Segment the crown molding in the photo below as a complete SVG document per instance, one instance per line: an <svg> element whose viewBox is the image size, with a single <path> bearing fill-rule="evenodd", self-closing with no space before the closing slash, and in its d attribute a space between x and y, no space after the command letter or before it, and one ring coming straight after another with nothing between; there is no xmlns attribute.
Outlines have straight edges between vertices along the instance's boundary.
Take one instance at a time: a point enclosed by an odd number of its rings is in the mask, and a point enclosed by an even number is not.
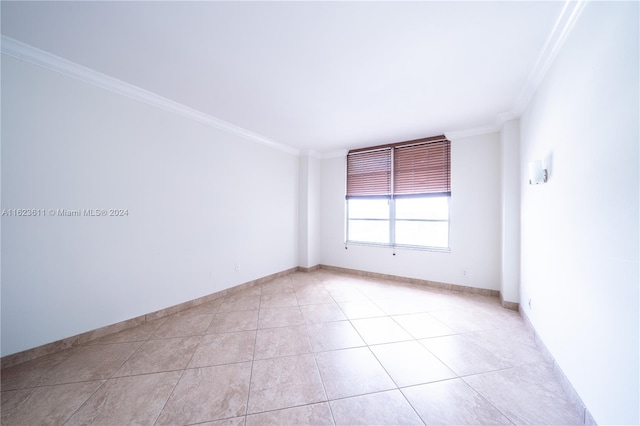
<svg viewBox="0 0 640 426"><path fill-rule="evenodd" d="M306 150L302 150L299 152L299 156L310 157L310 158L321 159L322 155L323 154L315 150L309 149L304 149Z"/></svg>
<svg viewBox="0 0 640 426"><path fill-rule="evenodd" d="M455 131L445 132L446 139L452 140L475 136L488 134L492 133L496 133L500 131L500 126L493 124L489 125L472 128L457 130Z"/></svg>
<svg viewBox="0 0 640 426"><path fill-rule="evenodd" d="M515 118L521 115L542 82L547 72L561 49L583 10L588 0L566 0L565 4L551 32L548 37L542 50L529 76L527 81L521 90L510 112Z"/></svg>
<svg viewBox="0 0 640 426"><path fill-rule="evenodd" d="M504 112L497 114L495 124L496 122L496 126L500 129L502 128L505 122L520 118L516 114L510 111L507 112Z"/></svg>
<svg viewBox="0 0 640 426"><path fill-rule="evenodd" d="M136 86L101 73L9 37L1 35L1 53L28 62L104 89L193 120L212 127L293 155L299 155L299 150L293 148L275 141L256 133L209 115Z"/></svg>
<svg viewBox="0 0 640 426"><path fill-rule="evenodd" d="M337 158L341 157L346 158L348 151L347 149L337 149L339 150L328 151L320 153L320 159L328 159Z"/></svg>

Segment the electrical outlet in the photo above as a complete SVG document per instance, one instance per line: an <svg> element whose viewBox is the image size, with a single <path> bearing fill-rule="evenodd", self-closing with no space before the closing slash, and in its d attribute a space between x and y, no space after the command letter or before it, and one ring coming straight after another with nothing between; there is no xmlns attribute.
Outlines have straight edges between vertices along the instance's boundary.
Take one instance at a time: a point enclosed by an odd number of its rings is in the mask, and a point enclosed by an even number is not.
<svg viewBox="0 0 640 426"><path fill-rule="evenodd" d="M464 277L468 277L468 270L464 269L462 271L462 276Z"/></svg>
<svg viewBox="0 0 640 426"><path fill-rule="evenodd" d="M237 263L235 265L235 272L240 272L240 265L241 264Z"/></svg>

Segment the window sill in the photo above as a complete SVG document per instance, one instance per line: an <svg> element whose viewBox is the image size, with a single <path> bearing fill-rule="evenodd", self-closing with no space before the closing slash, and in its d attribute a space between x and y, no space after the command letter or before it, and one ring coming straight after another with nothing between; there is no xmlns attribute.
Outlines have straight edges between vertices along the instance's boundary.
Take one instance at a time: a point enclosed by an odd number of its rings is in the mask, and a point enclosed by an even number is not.
<svg viewBox="0 0 640 426"><path fill-rule="evenodd" d="M374 247L385 248L394 250L404 250L425 251L429 252L450 253L452 252L451 248L437 247L420 246L402 245L394 245L378 243L373 243L350 241L344 242L345 248L348 248L348 246L359 246Z"/></svg>

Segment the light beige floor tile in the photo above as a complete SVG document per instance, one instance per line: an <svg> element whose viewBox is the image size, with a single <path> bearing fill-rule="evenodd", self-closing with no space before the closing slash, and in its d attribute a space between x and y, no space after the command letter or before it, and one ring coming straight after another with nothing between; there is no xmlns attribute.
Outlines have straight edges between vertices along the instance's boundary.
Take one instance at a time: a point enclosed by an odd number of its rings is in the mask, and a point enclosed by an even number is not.
<svg viewBox="0 0 640 426"><path fill-rule="evenodd" d="M124 363L142 344L142 342L134 342L130 343L118 343L90 346L83 347L61 363L52 368L48 373L42 376L41 381L42 384L56 384L105 379L111 377Z"/></svg>
<svg viewBox="0 0 640 426"><path fill-rule="evenodd" d="M400 391L396 390L387 391L332 401L330 401L331 408L337 425L423 425L423 423L414 410L404 397Z"/></svg>
<svg viewBox="0 0 640 426"><path fill-rule="evenodd" d="M1 424L6 426L15 425L61 425L106 381L94 381L41 387L11 391L3 391L1 401Z"/></svg>
<svg viewBox="0 0 640 426"><path fill-rule="evenodd" d="M296 282L294 291L295 291L297 296L308 294L321 293L327 293L327 290L322 282L317 280L312 281Z"/></svg>
<svg viewBox="0 0 640 426"><path fill-rule="evenodd" d="M398 323L401 327L411 334L413 338L420 339L454 334L458 333L435 318L429 313L418 313L416 314L410 314L393 316L392 319Z"/></svg>
<svg viewBox="0 0 640 426"><path fill-rule="evenodd" d="M262 285L254 285L249 287L246 287L240 290L233 289L231 294L225 296L227 300L243 298L253 296L261 296L263 293L263 289Z"/></svg>
<svg viewBox="0 0 640 426"><path fill-rule="evenodd" d="M417 285L419 292L417 297L430 303L431 307L430 311L435 311L458 308L460 307L457 301L458 300L457 295L459 292L429 287L421 285Z"/></svg>
<svg viewBox="0 0 640 426"><path fill-rule="evenodd" d="M247 398L251 373L251 362L190 369L186 370L167 402L157 422L158 425L167 425L186 424L211 421L245 415Z"/></svg>
<svg viewBox="0 0 640 426"><path fill-rule="evenodd" d="M404 341L413 339L413 337L409 334L392 319L388 317L382 317L380 318L371 318L352 320L351 322L368 345Z"/></svg>
<svg viewBox="0 0 640 426"><path fill-rule="evenodd" d="M326 292L327 290L323 282L319 280L315 280L296 281L294 282L296 295L300 295L301 293L312 292Z"/></svg>
<svg viewBox="0 0 640 426"><path fill-rule="evenodd" d="M189 336L189 337L152 340L145 342L124 364L114 375L114 377L160 372L180 370L185 369L202 338L201 336Z"/></svg>
<svg viewBox="0 0 640 426"><path fill-rule="evenodd" d="M339 321L335 322L331 322L311 324L307 324L307 329L311 343L314 352L319 352L331 350L342 349L365 346L365 343L353 327L349 321Z"/></svg>
<svg viewBox="0 0 640 426"><path fill-rule="evenodd" d="M306 282L316 282L317 280L315 276L315 272L313 273L309 273L300 271L292 273L289 277L292 281L293 282L297 284L297 283Z"/></svg>
<svg viewBox="0 0 640 426"><path fill-rule="evenodd" d="M407 296L399 298L371 299L388 315L399 315L420 313L429 312L441 309L441 307L437 301L429 298L421 297L419 294L414 296Z"/></svg>
<svg viewBox="0 0 640 426"><path fill-rule="evenodd" d="M275 294L290 293L294 292L295 288L294 283L288 278L284 278L282 279L278 279L265 283L262 288L262 295L271 294Z"/></svg>
<svg viewBox="0 0 640 426"><path fill-rule="evenodd" d="M457 333L464 333L488 329L492 326L486 323L484 316L476 310L468 309L452 309L442 311L432 312L431 315L438 320Z"/></svg>
<svg viewBox="0 0 640 426"><path fill-rule="evenodd" d="M299 307L306 323L315 323L346 320L347 319L343 312L336 303L330 303L303 305Z"/></svg>
<svg viewBox="0 0 640 426"><path fill-rule="evenodd" d="M256 330L257 329L259 310L252 310L250 311L220 312L215 315L206 333L208 334L215 333L233 332L238 331Z"/></svg>
<svg viewBox="0 0 640 426"><path fill-rule="evenodd" d="M455 331L460 333L464 333L517 326L522 320L518 318L514 318L512 313L506 312L507 310L499 306L496 310L499 314L492 315L483 309L456 309L431 312L431 315Z"/></svg>
<svg viewBox="0 0 640 426"><path fill-rule="evenodd" d="M459 376L471 374L474 374L507 368L513 366L511 362L483 345L471 334L456 335L420 340L423 345Z"/></svg>
<svg viewBox="0 0 640 426"><path fill-rule="evenodd" d="M454 379L445 381L403 388L402 392L415 409L426 424L447 425L474 425L497 424L510 424L509 420L479 394L460 379Z"/></svg>
<svg viewBox="0 0 640 426"><path fill-rule="evenodd" d="M339 302L347 302L366 301L370 299L361 292L355 288L351 288L342 284L335 285L325 285L328 291L331 295L334 301Z"/></svg>
<svg viewBox="0 0 640 426"><path fill-rule="evenodd" d="M245 426L245 417L243 416L241 417L237 417L225 419L202 423L197 423L197 426Z"/></svg>
<svg viewBox="0 0 640 426"><path fill-rule="evenodd" d="M311 352L311 346L306 328L305 326L288 326L284 327L262 329L257 331L254 359L263 359L294 355L302 354Z"/></svg>
<svg viewBox="0 0 640 426"><path fill-rule="evenodd" d="M543 358L518 313L502 308L497 298L410 285L362 276L344 275L324 270L310 273L296 273L265 283L229 293L226 297L98 339L82 345L2 370L2 424L61 424L73 415L70 424L152 424L160 416L158 424L202 424L225 426L251 424L331 424L334 415L337 424L378 423L414 423L398 394L398 386L425 422L432 424L517 423L571 424L581 422L550 368L540 362ZM464 379L444 379L455 374L464 375ZM253 361L254 352L260 357L272 357ZM190 357L189 369L181 371Z"/></svg>
<svg viewBox="0 0 640 426"><path fill-rule="evenodd" d="M80 350L80 347L73 347L68 349L41 357L10 367L2 369L0 376L1 380L1 389L3 391L33 387L41 383L41 378L52 370L55 367Z"/></svg>
<svg viewBox="0 0 640 426"><path fill-rule="evenodd" d="M493 320L496 329L504 329L524 326L524 322L518 311L513 310L502 307L500 304L492 305L481 304L474 309L488 314Z"/></svg>
<svg viewBox="0 0 640 426"><path fill-rule="evenodd" d="M573 410L573 407L553 373L551 366L543 363L537 363L489 373L465 377L465 381L498 409L515 424L575 425L583 423Z"/></svg>
<svg viewBox="0 0 640 426"><path fill-rule="evenodd" d="M517 327L516 329L498 329L479 332L470 334L478 345L498 356L513 366L542 362L546 361L545 360L535 343L532 335L524 332Z"/></svg>
<svg viewBox="0 0 640 426"><path fill-rule="evenodd" d="M357 272L354 274L348 273L343 276L347 279L350 286L358 289L364 293L365 290L379 288L383 287L382 279L377 277L373 277L367 272ZM397 285L402 285L398 281Z"/></svg>
<svg viewBox="0 0 640 426"><path fill-rule="evenodd" d="M282 293L264 294L261 296L260 307L261 309L272 308L290 307L294 307L298 306L298 301L295 293L291 292L286 293Z"/></svg>
<svg viewBox="0 0 640 426"><path fill-rule="evenodd" d="M88 424L107 425L153 424L157 418L182 372L165 372L160 373L123 377L108 380L69 420L65 425L84 425Z"/></svg>
<svg viewBox="0 0 640 426"><path fill-rule="evenodd" d="M317 353L316 358L321 375L329 400L358 395L397 388L394 383L368 348L364 347Z"/></svg>
<svg viewBox="0 0 640 426"><path fill-rule="evenodd" d="M209 327L215 314L175 314L168 317L165 323L154 332L151 338L164 338L179 337L203 335Z"/></svg>
<svg viewBox="0 0 640 426"><path fill-rule="evenodd" d="M388 282L383 283L379 282L366 287L362 286L359 287L362 292L372 300L378 304L380 302L393 302L393 306L396 306L398 302L405 301L411 302L416 300L420 296L418 292L399 283L392 285Z"/></svg>
<svg viewBox="0 0 640 426"><path fill-rule="evenodd" d="M387 315L376 304L368 300L361 300L357 301L338 301L337 303L348 319L356 319L378 317L382 317Z"/></svg>
<svg viewBox="0 0 640 426"><path fill-rule="evenodd" d="M193 356L189 364L189 368L210 366L239 362L250 361L253 359L256 331L246 331L205 335Z"/></svg>
<svg viewBox="0 0 640 426"><path fill-rule="evenodd" d="M239 297L236 295L225 298L218 311L219 312L243 311L259 309L260 305L261 296L255 295Z"/></svg>
<svg viewBox="0 0 640 426"><path fill-rule="evenodd" d="M415 341L403 342L371 346L370 348L385 369L398 386L402 387L452 378L457 375L452 371L419 343Z"/></svg>
<svg viewBox="0 0 640 426"><path fill-rule="evenodd" d="M329 404L325 402L316 404L307 405L285 409L250 415L246 417L246 426L269 426L292 425L300 426L307 425L334 425L333 418Z"/></svg>
<svg viewBox="0 0 640 426"><path fill-rule="evenodd" d="M326 397L318 370L313 355L306 354L288 357L276 358L254 361L252 373L248 409L249 414L292 407L300 405L316 403L326 401Z"/></svg>
<svg viewBox="0 0 640 426"><path fill-rule="evenodd" d="M267 328L288 326L303 325L304 323L304 318L301 313L300 309L296 305L296 307L273 308L261 309L260 310L258 321L258 328L261 329Z"/></svg>
<svg viewBox="0 0 640 426"><path fill-rule="evenodd" d="M300 291L296 291L299 306L308 305L334 303L334 299L329 292L323 289L313 289L315 290Z"/></svg>
<svg viewBox="0 0 640 426"><path fill-rule="evenodd" d="M476 309L482 307L502 307L498 298L484 295L469 293L459 293L456 302L457 306L463 308L469 308Z"/></svg>

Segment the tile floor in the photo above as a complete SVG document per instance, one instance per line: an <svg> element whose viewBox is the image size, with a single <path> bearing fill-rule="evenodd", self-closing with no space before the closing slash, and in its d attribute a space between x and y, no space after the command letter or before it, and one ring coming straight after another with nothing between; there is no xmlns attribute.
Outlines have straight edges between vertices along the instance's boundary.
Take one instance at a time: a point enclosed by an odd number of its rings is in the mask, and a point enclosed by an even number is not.
<svg viewBox="0 0 640 426"><path fill-rule="evenodd" d="M1 379L1 424L6 425L104 425L152 424L161 425L273 425L492 424L581 424L550 367L540 354L518 313L501 308L496 298L428 288L319 270L311 273L296 273L221 299L68 350L2 370Z"/></svg>

